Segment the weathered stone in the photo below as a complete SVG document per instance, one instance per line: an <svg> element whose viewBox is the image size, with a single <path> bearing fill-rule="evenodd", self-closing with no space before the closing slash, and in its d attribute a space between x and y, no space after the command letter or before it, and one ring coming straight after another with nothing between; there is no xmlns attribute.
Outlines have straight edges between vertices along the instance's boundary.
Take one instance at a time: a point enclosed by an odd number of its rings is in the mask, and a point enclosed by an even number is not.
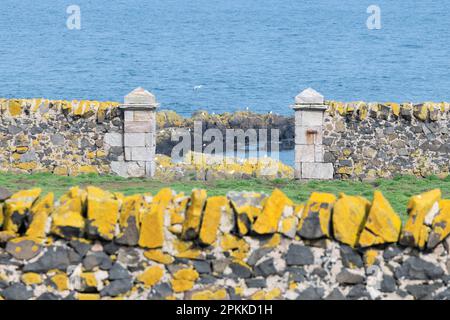
<svg viewBox="0 0 450 320"><path fill-rule="evenodd" d="M20 238L15 238L8 241L6 247L6 251L12 255L15 258L19 260L29 260L33 258L38 255L41 251L41 247L40 243L38 243L32 238L22 237L18 237Z"/></svg>
<svg viewBox="0 0 450 320"><path fill-rule="evenodd" d="M116 225L119 215L119 201L111 193L104 191L99 188L89 186L91 187L87 187L87 235L94 238L98 237L105 240L114 240Z"/></svg>
<svg viewBox="0 0 450 320"><path fill-rule="evenodd" d="M9 300L27 300L31 298L32 298L33 294L31 290L30 290L24 285L20 283L16 283L5 289L1 291L1 295L4 299Z"/></svg>
<svg viewBox="0 0 450 320"><path fill-rule="evenodd" d="M153 200L148 209L144 213L141 218L141 227L139 239L139 246L149 248L161 248L164 243L164 223L166 216L166 211L173 198L172 191L168 187L160 190Z"/></svg>
<svg viewBox="0 0 450 320"><path fill-rule="evenodd" d="M291 243L285 257L287 265L309 265L314 264L314 257L312 253L310 248L304 246L292 244Z"/></svg>
<svg viewBox="0 0 450 320"><path fill-rule="evenodd" d="M207 196L206 190L202 190L198 189L193 191L191 197L190 203L188 208L186 212L186 216L185 220L183 224L182 237L185 240L190 240L194 239L198 236L200 229L201 220L203 209L205 205Z"/></svg>
<svg viewBox="0 0 450 320"><path fill-rule="evenodd" d="M128 279L132 277L132 276L129 271L120 264L115 262L109 270L109 279L112 280L117 280Z"/></svg>
<svg viewBox="0 0 450 320"><path fill-rule="evenodd" d="M276 274L277 272L274 262L274 260L275 259L271 258L260 263L255 267L255 271L265 277Z"/></svg>
<svg viewBox="0 0 450 320"><path fill-rule="evenodd" d="M396 288L396 283L394 277L393 277L389 275L383 275L383 278L380 287L380 291L389 293L394 292L395 292Z"/></svg>
<svg viewBox="0 0 450 320"><path fill-rule="evenodd" d="M109 296L113 297L118 296L124 294L128 292L132 289L133 285L131 279L119 279L121 280L116 280L112 281L106 286L101 290L100 295L103 296Z"/></svg>
<svg viewBox="0 0 450 320"><path fill-rule="evenodd" d="M62 247L57 247L53 246L47 248L46 252L34 262L25 265L23 269L26 272L33 272L44 273L50 270L55 269L63 271L66 271L70 264L69 253L68 255L68 250Z"/></svg>
<svg viewBox="0 0 450 320"><path fill-rule="evenodd" d="M134 246L138 244L140 231L140 218L141 212L144 208L144 198L140 195L126 197L122 206L119 219L119 224L120 232L117 236L115 241L119 244L124 245Z"/></svg>
<svg viewBox="0 0 450 320"><path fill-rule="evenodd" d="M84 269L87 271L92 271L95 267L99 267L100 269L107 270L111 269L112 265L112 261L111 261L110 257L103 252L95 252L87 255L82 261Z"/></svg>
<svg viewBox="0 0 450 320"><path fill-rule="evenodd" d="M355 273L347 269L345 269L336 275L336 281L341 284L352 284L350 285L363 283L365 279L362 275Z"/></svg>
<svg viewBox="0 0 450 320"><path fill-rule="evenodd" d="M245 279L246 286L249 288L265 288L266 286L266 279L264 278L248 278L250 279Z"/></svg>
<svg viewBox="0 0 450 320"><path fill-rule="evenodd" d="M319 288L312 287L308 287L308 288L300 292L299 296L298 294L297 300L318 300L322 299L323 295L323 289Z"/></svg>
<svg viewBox="0 0 450 320"><path fill-rule="evenodd" d="M58 206L52 214L52 219L51 232L56 235L63 238L69 239L82 237L84 235L85 221L83 216L86 200L86 192L77 187L73 187L64 195L60 198Z"/></svg>
<svg viewBox="0 0 450 320"><path fill-rule="evenodd" d="M270 196L266 201L263 209L261 213L257 218L253 226L252 230L259 234L269 234L277 232L279 222L284 210L288 206L293 206L293 202L281 191L277 189L275 189Z"/></svg>
<svg viewBox="0 0 450 320"><path fill-rule="evenodd" d="M12 196L12 194L8 189L1 187L0 188L0 202L2 202L6 200Z"/></svg>
<svg viewBox="0 0 450 320"><path fill-rule="evenodd" d="M357 196L348 196L344 194L341 194L337 202L335 203L332 222L333 222L333 230L335 238L339 241L352 247L354 247L358 244L359 238L364 226L370 205L370 202L364 198Z"/></svg>
<svg viewBox="0 0 450 320"><path fill-rule="evenodd" d="M439 212L434 218L431 231L428 238L427 247L429 249L433 249L450 234L450 200L440 200L439 203Z"/></svg>
<svg viewBox="0 0 450 320"><path fill-rule="evenodd" d="M310 239L318 239L324 237L330 237L330 228L331 214L336 198L333 194L321 193L313 192L310 197L307 203L299 223L297 234L303 238Z"/></svg>
<svg viewBox="0 0 450 320"><path fill-rule="evenodd" d="M408 204L408 209L409 217L402 231L400 238L400 244L407 246L416 246L420 248L424 248L428 239L429 227L425 224L431 225L433 219L436 212L435 206L438 210L438 202L441 198L441 192L438 188L437 189L412 197Z"/></svg>
<svg viewBox="0 0 450 320"><path fill-rule="evenodd" d="M417 257L410 257L399 267L395 271L395 275L398 280L404 278L414 280L431 280L440 278L444 273L444 271L441 267Z"/></svg>
<svg viewBox="0 0 450 320"><path fill-rule="evenodd" d="M202 244L207 245L212 245L216 242L222 215L229 215L230 208L228 198L221 196L207 198L206 205L203 214L203 218L201 224L199 235L199 239Z"/></svg>
<svg viewBox="0 0 450 320"><path fill-rule="evenodd" d="M253 272L249 266L242 262L234 262L229 265L230 269L231 267L232 272L231 276L237 278L249 278L251 277Z"/></svg>
<svg viewBox="0 0 450 320"><path fill-rule="evenodd" d="M381 192L375 190L373 201L362 232L359 239L359 245L363 247L367 247L379 244L397 242L400 234L401 224L400 217L395 212L387 200L383 196Z"/></svg>

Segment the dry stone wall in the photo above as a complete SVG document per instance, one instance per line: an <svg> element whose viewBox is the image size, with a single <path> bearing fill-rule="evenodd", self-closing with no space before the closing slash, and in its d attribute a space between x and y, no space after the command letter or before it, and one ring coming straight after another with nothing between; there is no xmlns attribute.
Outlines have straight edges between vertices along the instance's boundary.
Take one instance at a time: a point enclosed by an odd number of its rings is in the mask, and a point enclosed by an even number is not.
<svg viewBox="0 0 450 320"><path fill-rule="evenodd" d="M230 192L225 196L208 197L206 190L193 190L189 196L166 188L154 195L142 194L127 196L90 186L85 189L73 187L57 201L52 194L43 194L40 189L23 190L13 194L0 188L0 298L9 300L50 299L315 299L449 299L450 200L441 199L441 190L432 190L411 198L408 207L409 218L403 226L399 217L380 192L375 192L372 202L358 196L312 193L307 202L296 204L277 188L270 194L254 192Z"/></svg>
<svg viewBox="0 0 450 320"><path fill-rule="evenodd" d="M0 170L11 172L51 172L62 175L76 175L82 173L111 173L110 163L123 156L121 135L123 123L116 102L77 101L52 101L44 99L12 99L8 100L4 99L0 101Z"/></svg>
<svg viewBox="0 0 450 320"><path fill-rule="evenodd" d="M219 176L235 177L225 173L222 168L192 173L192 168L183 170L167 162L167 157L156 157L150 168L145 161L124 162L126 158L124 142L124 117L117 102L75 101L61 101L42 99L0 99L0 171L28 173L47 172L64 175L76 175L82 173L119 174L125 176L143 176L150 174L164 179L174 177L195 177L203 180ZM371 179L406 174L418 176L436 175L445 176L449 174L450 146L449 121L450 107L448 103L399 104L393 103L372 103L358 102L348 103L324 101L326 108L320 132L316 134L320 139L320 153L315 152L312 174L302 175L310 178L328 176L337 179ZM181 117L174 112L158 112L153 120L156 124L156 153L169 154L175 142L170 141L172 130L179 127L192 128L194 120L204 121L204 129L217 128L223 131L230 128L257 128L280 129L281 149L294 148L295 117L284 117L271 114L259 115L248 112L240 112L233 114L210 115L202 111L195 113L191 119ZM311 146L307 145L297 155L298 161L304 161L303 166L309 165L306 150ZM242 177L257 177L242 165L239 170L232 169ZM285 174L280 171L278 177L291 178L292 174ZM299 143L303 143L301 130L297 130ZM316 170L320 164L324 169ZM330 173L329 164L334 168Z"/></svg>
<svg viewBox="0 0 450 320"><path fill-rule="evenodd" d="M426 103L414 105L410 103L399 104L393 103L384 104L359 102L352 103L328 102L328 108L324 121L323 145L325 150L324 157L324 162L334 163L335 178L370 179L381 177L391 177L402 174L421 176L435 175L444 176L449 174L450 152L450 115L448 103Z"/></svg>

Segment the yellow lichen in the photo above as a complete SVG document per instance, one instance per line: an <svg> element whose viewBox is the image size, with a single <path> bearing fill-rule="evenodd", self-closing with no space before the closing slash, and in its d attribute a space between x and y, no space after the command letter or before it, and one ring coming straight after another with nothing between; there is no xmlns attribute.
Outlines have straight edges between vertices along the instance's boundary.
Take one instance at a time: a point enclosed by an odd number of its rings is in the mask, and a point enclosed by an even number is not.
<svg viewBox="0 0 450 320"><path fill-rule="evenodd" d="M261 213L256 220L252 230L259 234L268 234L276 232L277 230L280 219L286 206L293 206L293 202L279 189L275 189L272 193L270 197L266 201L264 207Z"/></svg>
<svg viewBox="0 0 450 320"><path fill-rule="evenodd" d="M137 280L142 283L146 287L151 287L158 283L160 281L164 274L164 270L159 266L152 266L150 267L149 267L142 273L137 277Z"/></svg>

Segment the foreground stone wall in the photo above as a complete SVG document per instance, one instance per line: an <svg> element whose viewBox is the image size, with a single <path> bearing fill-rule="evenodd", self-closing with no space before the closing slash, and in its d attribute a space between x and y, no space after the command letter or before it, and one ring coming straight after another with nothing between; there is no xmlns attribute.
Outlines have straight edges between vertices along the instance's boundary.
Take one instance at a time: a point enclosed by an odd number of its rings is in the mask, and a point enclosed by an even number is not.
<svg viewBox="0 0 450 320"><path fill-rule="evenodd" d="M359 102L353 103L329 102L329 107L325 119L323 141L325 150L324 161L333 163L335 170L335 178L370 179L381 177L391 177L401 174L421 176L435 175L444 176L448 175L450 157L449 110L449 103L426 103L414 105L410 103L399 104L393 103L384 104Z"/></svg>
<svg viewBox="0 0 450 320"><path fill-rule="evenodd" d="M155 195L146 194L126 196L92 187L84 189L73 187L56 202L52 193L45 195L39 189L25 190L12 194L0 188L0 296L4 299L256 299L444 299L450 298L449 267L450 200L442 200L440 190L434 190L412 197L408 205L409 218L402 228L400 218L380 192L375 192L373 202L357 196L312 193L306 204L295 204L277 188L270 195L253 192L230 192L225 196L208 197L206 190L193 190L191 195L180 194L168 189L162 189Z"/></svg>

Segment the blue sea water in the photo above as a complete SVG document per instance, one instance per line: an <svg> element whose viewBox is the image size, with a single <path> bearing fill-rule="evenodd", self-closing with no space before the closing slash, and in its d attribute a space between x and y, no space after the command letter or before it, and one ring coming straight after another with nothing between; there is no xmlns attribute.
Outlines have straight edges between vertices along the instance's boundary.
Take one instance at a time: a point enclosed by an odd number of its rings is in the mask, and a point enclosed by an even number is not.
<svg viewBox="0 0 450 320"><path fill-rule="evenodd" d="M163 107L187 115L198 109L219 112L249 109L262 113L271 111L282 114L293 114L289 107L298 91L310 86L322 93L328 99L382 101L400 101L450 100L450 1L372 0L189 0L57 0L0 0L0 97L44 97L52 99L89 99L122 101L124 95L140 85L154 93ZM81 8L81 30L70 30L66 27L67 7L74 4ZM367 9L373 3L381 8L381 30L370 30L366 27Z"/></svg>

